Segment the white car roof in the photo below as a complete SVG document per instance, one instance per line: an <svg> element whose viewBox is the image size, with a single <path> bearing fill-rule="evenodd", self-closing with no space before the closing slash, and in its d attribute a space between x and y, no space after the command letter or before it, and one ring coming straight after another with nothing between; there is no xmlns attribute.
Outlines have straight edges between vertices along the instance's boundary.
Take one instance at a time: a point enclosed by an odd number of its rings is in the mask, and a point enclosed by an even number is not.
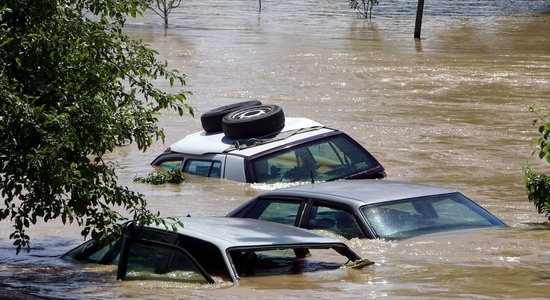
<svg viewBox="0 0 550 300"><path fill-rule="evenodd" d="M222 132L218 133L208 133L201 131L189 135L170 146L171 151L181 153L196 155L203 155L209 153L220 153L227 152L228 149L238 144L238 140L227 138ZM286 118L284 128L280 131L280 135L287 133L291 133L301 129L309 129L282 139L275 139L275 141L259 146L252 147L241 150L236 149L230 152L237 153L241 155L248 156L282 145L311 136L333 131L333 129L325 128L323 124L317 122L306 118Z"/></svg>

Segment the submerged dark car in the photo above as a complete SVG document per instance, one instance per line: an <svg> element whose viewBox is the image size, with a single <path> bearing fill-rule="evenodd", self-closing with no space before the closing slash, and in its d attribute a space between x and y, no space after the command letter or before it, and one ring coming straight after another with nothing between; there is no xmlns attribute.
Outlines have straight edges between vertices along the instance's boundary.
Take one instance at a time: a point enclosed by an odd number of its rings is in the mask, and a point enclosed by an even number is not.
<svg viewBox="0 0 550 300"><path fill-rule="evenodd" d="M337 268L346 265L356 268L360 268L373 264L368 259L362 259L345 244L338 240L298 228L259 220L214 217L206 218L189 217L180 219L184 226L175 225L176 231L167 229L159 225L136 227L129 223L122 237L109 237L100 241L91 240L66 253L62 258L86 263L117 264L117 279L158 280L178 281L193 283L215 283L219 281L237 282L241 276L270 275L294 273L298 270L324 270ZM335 252L327 262L327 255L315 256L317 251Z"/></svg>
<svg viewBox="0 0 550 300"><path fill-rule="evenodd" d="M228 214L227 217L251 218L271 221L308 229L324 229L348 238L370 238L395 239L408 238L424 234L479 228L490 228L506 226L502 221L474 202L457 191L442 187L386 180L344 180L296 186L265 192L245 203Z"/></svg>

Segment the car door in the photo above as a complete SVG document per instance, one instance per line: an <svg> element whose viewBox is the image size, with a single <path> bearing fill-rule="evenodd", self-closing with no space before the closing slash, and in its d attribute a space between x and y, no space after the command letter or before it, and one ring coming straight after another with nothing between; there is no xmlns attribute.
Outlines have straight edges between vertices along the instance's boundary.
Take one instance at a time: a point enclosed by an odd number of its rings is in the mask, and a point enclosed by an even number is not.
<svg viewBox="0 0 550 300"><path fill-rule="evenodd" d="M238 209L229 215L232 217L240 217L260 219L308 229L317 229L330 231L349 239L357 237L363 239L368 231L363 230L360 221L350 208L336 205L319 200L295 197L261 197L256 199L245 209Z"/></svg>
<svg viewBox="0 0 550 300"><path fill-rule="evenodd" d="M305 211L303 220L300 227L308 229L321 229L331 231L348 239L355 238L364 238L365 234L360 221L350 208L343 206L336 205L318 200L312 199L309 202L307 211Z"/></svg>

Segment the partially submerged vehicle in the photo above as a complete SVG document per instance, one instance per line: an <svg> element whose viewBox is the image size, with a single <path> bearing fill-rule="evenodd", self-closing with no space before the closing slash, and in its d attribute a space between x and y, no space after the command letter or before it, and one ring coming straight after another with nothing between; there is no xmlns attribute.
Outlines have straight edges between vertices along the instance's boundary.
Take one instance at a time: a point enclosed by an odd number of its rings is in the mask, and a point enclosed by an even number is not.
<svg viewBox="0 0 550 300"><path fill-rule="evenodd" d="M384 168L370 153L348 135L336 129L329 128L315 121L305 118L285 118L282 109L275 105L260 105L259 102L251 101L218 108L204 114L201 118L204 131L193 133L173 144L150 163L168 170L180 166L185 173L209 177L222 178L241 182L260 183L329 181L340 179L366 178L379 179L386 176Z"/></svg>
<svg viewBox="0 0 550 300"><path fill-rule="evenodd" d="M450 232L458 230L502 227L506 226L502 221L467 197L454 190L443 187L386 180L343 180L339 181L301 185L264 192L230 212L227 216L232 217L261 219L308 229L320 229L330 231L347 238L361 238L402 239L432 233Z"/></svg>
<svg viewBox="0 0 550 300"><path fill-rule="evenodd" d="M338 268L346 264L358 269L372 264L369 260L361 258L341 241L298 228L261 220L213 217L201 218L189 217L180 219L184 227L175 224L176 231L166 229L159 225L136 227L130 222L122 237L107 238L100 241L90 240L66 253L62 258L87 263L117 264L117 279L162 280L179 281L193 283L215 283L219 281L237 282L241 276L248 276L268 274L274 275L294 272L298 269L305 270L322 270ZM333 252L330 261L317 261L313 254L322 250L329 250ZM340 262L331 261L335 256Z"/></svg>

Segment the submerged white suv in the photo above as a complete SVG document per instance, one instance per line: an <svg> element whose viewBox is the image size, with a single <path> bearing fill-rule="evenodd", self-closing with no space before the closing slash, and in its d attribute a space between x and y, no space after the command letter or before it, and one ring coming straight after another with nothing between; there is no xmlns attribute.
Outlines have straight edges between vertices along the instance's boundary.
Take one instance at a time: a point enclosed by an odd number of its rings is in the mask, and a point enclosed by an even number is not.
<svg viewBox="0 0 550 300"><path fill-rule="evenodd" d="M245 102L219 108L206 113L201 118L205 130L191 134L173 144L150 163L166 169L181 167L185 173L252 183L304 182L329 181L338 179L365 178L378 179L386 176L383 166L366 150L349 136L339 130L328 128L321 124L307 118L285 118L281 108L275 105L259 105L255 102L251 106ZM212 118L212 112L219 114ZM215 123L221 120L221 126Z"/></svg>

